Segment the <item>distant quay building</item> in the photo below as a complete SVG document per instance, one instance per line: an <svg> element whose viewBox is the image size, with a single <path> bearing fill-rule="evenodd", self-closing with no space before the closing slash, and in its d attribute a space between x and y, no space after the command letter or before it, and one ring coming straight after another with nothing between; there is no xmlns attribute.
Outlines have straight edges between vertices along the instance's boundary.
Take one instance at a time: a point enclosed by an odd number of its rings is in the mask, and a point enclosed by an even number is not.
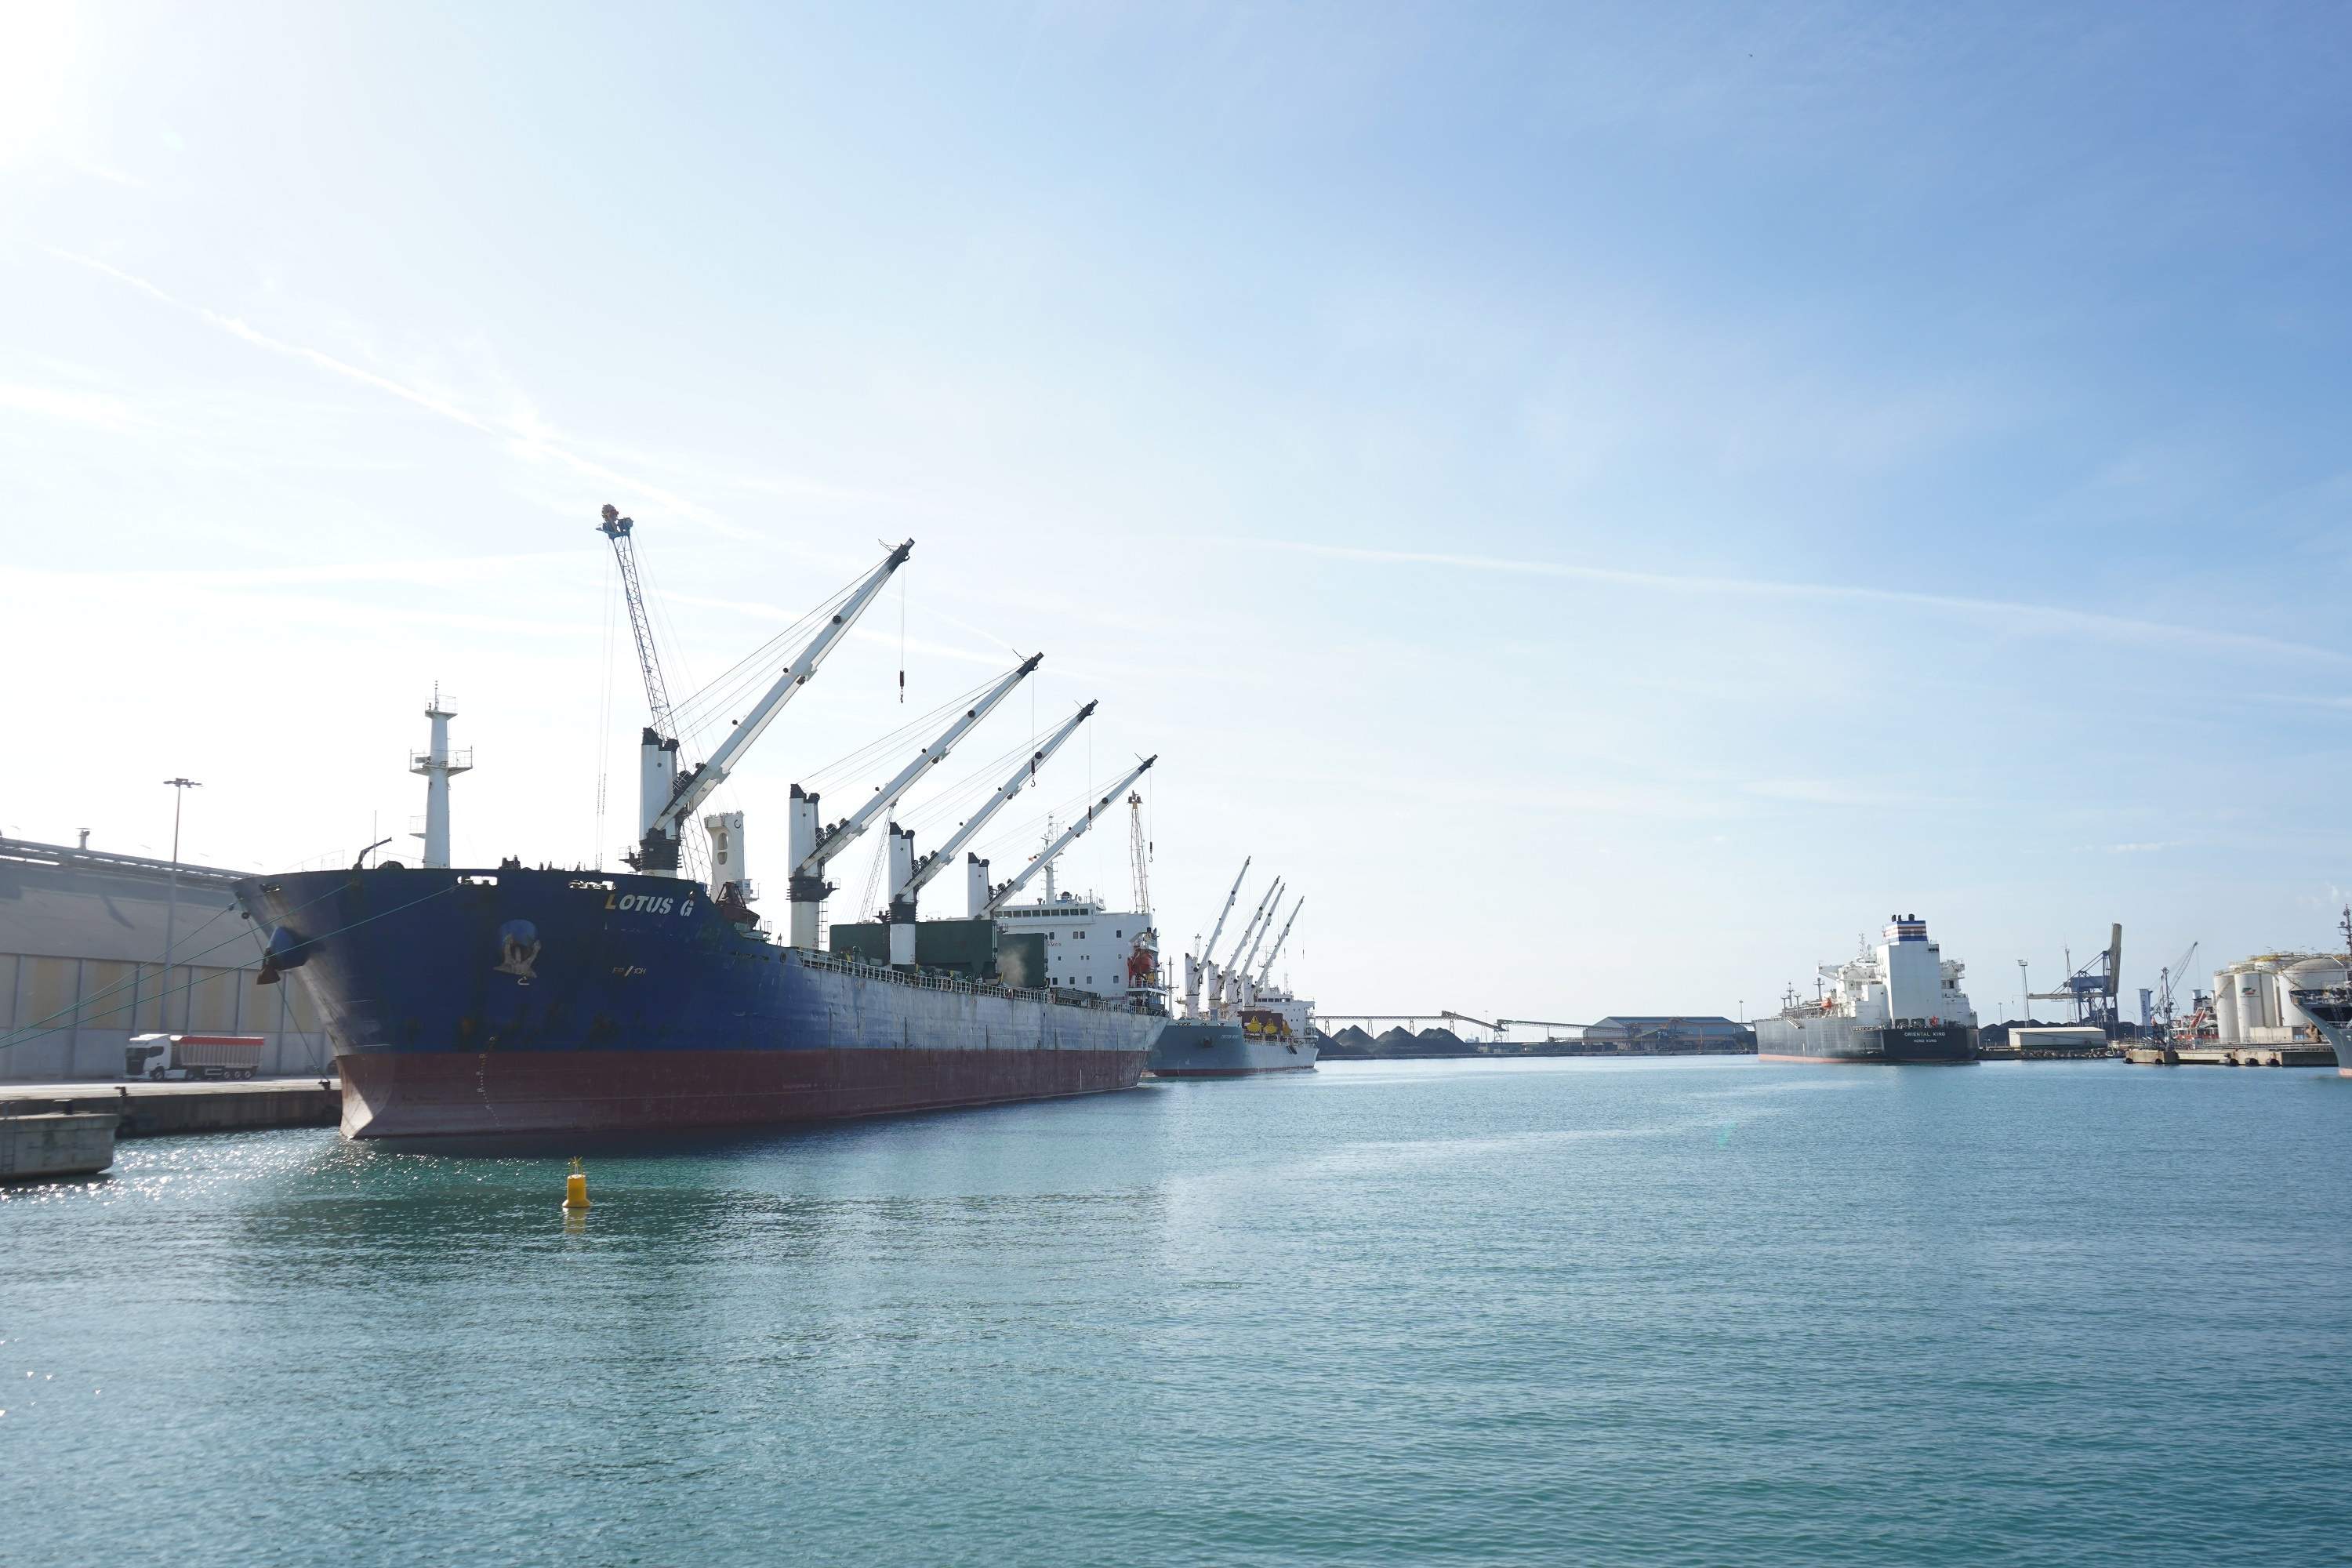
<svg viewBox="0 0 2352 1568"><path fill-rule="evenodd" d="M0 1082L16 1083L120 1079L124 1070L124 1046L131 1035L155 1032L261 1035L266 1040L259 1069L264 1074L323 1074L333 1066L329 1037L293 985L256 986L262 939L236 908L231 888L242 872L182 863L175 873L169 861L0 837ZM173 967L163 970L167 926L171 928Z"/></svg>
<svg viewBox="0 0 2352 1568"><path fill-rule="evenodd" d="M1753 1052L1756 1048L1755 1034L1744 1025L1723 1016L1610 1016L1584 1028L1581 1042L1596 1054L1616 1053L1653 1055Z"/></svg>

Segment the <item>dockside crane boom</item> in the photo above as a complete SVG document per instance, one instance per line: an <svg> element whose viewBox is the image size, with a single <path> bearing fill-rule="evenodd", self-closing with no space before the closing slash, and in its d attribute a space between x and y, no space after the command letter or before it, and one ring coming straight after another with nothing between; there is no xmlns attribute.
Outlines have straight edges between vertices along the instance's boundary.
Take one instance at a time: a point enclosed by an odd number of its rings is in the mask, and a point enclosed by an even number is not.
<svg viewBox="0 0 2352 1568"><path fill-rule="evenodd" d="M994 890L978 914L992 918L1027 882L1091 826L1097 816L1110 809L1121 793L1134 784L1156 762L1156 754L1139 763L1113 786L1051 845L1013 877Z"/></svg>
<svg viewBox="0 0 2352 1568"><path fill-rule="evenodd" d="M634 521L608 502L602 507L600 530L610 541L618 567L648 707L648 722L641 728L638 823L641 847L628 860L638 868L677 874L677 852L674 826L667 847L653 842L655 823L676 792L680 745L643 590L634 540Z"/></svg>
<svg viewBox="0 0 2352 1568"><path fill-rule="evenodd" d="M1201 1013L1201 992L1203 973L1212 968L1206 960L1220 938L1224 925L1237 899L1238 893L1251 863L1251 858L1245 857L1244 863L1237 876L1200 956L1196 957L1188 952L1185 956L1185 1004L1188 1016L1199 1016Z"/></svg>
<svg viewBox="0 0 2352 1568"><path fill-rule="evenodd" d="M818 825L819 796L793 785L788 853L792 865L789 884L793 946L815 948L817 909L833 889L824 881L824 868L887 812L925 770L945 761L954 745L983 719L1039 665L1044 656L1033 655L994 684L897 774L847 818L826 828Z"/></svg>
<svg viewBox="0 0 2352 1568"><path fill-rule="evenodd" d="M1245 979L1258 950L1271 928L1273 910L1278 907L1279 899L1286 885L1285 879L1277 879L1260 911L1264 918L1263 921L1254 919L1251 927L1244 931L1247 945L1237 953L1237 961L1233 966L1235 973Z"/></svg>
<svg viewBox="0 0 2352 1568"><path fill-rule="evenodd" d="M806 683L911 552L911 538L893 549L879 564L858 582L829 620L740 721L709 760L674 781L667 801L647 824L635 864L639 870L675 876L678 851L678 827L730 774L733 764ZM677 737L664 737L674 768Z"/></svg>
<svg viewBox="0 0 2352 1568"><path fill-rule="evenodd" d="M1281 889L1282 879L1277 878L1237 937L1235 948L1229 955L1229 962L1238 957L1243 948L1248 944L1251 935ZM1213 943L1209 957L1213 958Z"/></svg>
<svg viewBox="0 0 2352 1568"><path fill-rule="evenodd" d="M603 505L600 530L611 541L620 574L650 713L650 727L661 737L673 738L671 707L666 687L666 679L656 651L635 552L633 519L621 516L612 504Z"/></svg>
<svg viewBox="0 0 2352 1568"><path fill-rule="evenodd" d="M942 846L915 861L913 873L902 888L893 891L893 903L903 898L910 906L925 886L954 861L953 858L974 839L989 820L1034 780L1039 769L1096 710L1099 703L1090 700L1055 731Z"/></svg>
<svg viewBox="0 0 2352 1568"><path fill-rule="evenodd" d="M1295 902L1291 912L1256 975L1254 983L1256 987L1262 988L1267 984L1272 969L1285 944L1304 901L1302 897Z"/></svg>
<svg viewBox="0 0 2352 1568"><path fill-rule="evenodd" d="M1212 954L1237 898L1239 889L1246 876L1252 858L1245 858L1244 864L1237 877L1202 951L1204 960Z"/></svg>
<svg viewBox="0 0 2352 1568"><path fill-rule="evenodd" d="M1248 961L1242 953L1251 943L1252 933L1255 931L1282 890L1283 881L1277 877L1237 938L1235 947L1223 965L1216 964L1212 953L1205 961L1212 1013L1220 1013L1226 1000L1229 982L1234 979L1234 970L1245 971ZM1233 989L1237 996L1239 988L1236 984Z"/></svg>

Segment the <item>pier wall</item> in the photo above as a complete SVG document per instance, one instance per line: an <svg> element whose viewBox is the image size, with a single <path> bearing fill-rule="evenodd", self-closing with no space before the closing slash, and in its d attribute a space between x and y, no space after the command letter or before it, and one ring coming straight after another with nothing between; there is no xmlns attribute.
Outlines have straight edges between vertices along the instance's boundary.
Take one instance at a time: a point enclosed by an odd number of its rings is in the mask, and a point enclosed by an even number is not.
<svg viewBox="0 0 2352 1568"><path fill-rule="evenodd" d="M265 1075L330 1071L332 1057L328 1037L294 985L256 986L262 939L236 908L230 889L236 872L184 864L175 880L168 862L13 839L0 839L0 1083L118 1079L123 1075L125 1042L137 1032L260 1034L266 1040L260 1068ZM167 975L162 964L169 924L173 963Z"/></svg>

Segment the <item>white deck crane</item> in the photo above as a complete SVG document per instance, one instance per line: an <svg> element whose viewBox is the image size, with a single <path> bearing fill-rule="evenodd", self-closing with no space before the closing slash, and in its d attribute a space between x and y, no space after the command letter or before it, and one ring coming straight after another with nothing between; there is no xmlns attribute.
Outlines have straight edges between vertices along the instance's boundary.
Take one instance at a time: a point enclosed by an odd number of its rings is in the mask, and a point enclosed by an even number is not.
<svg viewBox="0 0 2352 1568"><path fill-rule="evenodd" d="M1042 653L1030 656L991 687L898 773L848 817L829 826L819 826L820 797L794 784L791 790L788 855L791 864L788 896L791 907L791 945L812 952L817 946L820 905L834 889L824 877L825 866L894 806L922 772L945 761L954 746L1025 679L1042 662Z"/></svg>
<svg viewBox="0 0 2352 1568"><path fill-rule="evenodd" d="M709 760L671 781L665 804L652 812L633 865L641 871L662 875L677 875L680 825L730 776L733 764L803 686L911 552L911 538L896 547L849 591L840 606L735 727ZM666 741L670 767L675 767L677 740L673 736ZM741 856L740 832L734 838L732 855L739 867Z"/></svg>
<svg viewBox="0 0 2352 1568"><path fill-rule="evenodd" d="M891 941L892 963L914 963L911 947L920 892L978 834L988 821L1034 780L1039 769L1097 710L1097 702L1089 701L1062 724L995 791L941 847L919 858L913 854L913 831L890 824L892 865L890 900L886 917L892 929ZM972 858L980 889L968 907L975 916L986 900L986 861ZM902 924L908 929L903 943L898 930ZM897 956L903 946L909 955L903 960Z"/></svg>
<svg viewBox="0 0 2352 1568"><path fill-rule="evenodd" d="M1273 917L1286 884L1285 879L1277 879L1260 910L1263 920L1255 919L1244 933L1244 943L1238 946L1234 962L1226 972L1219 973L1217 984L1217 1000L1221 1008L1226 1000L1229 981L1232 1000L1236 1006L1242 1004L1256 952L1271 929Z"/></svg>
<svg viewBox="0 0 2352 1568"><path fill-rule="evenodd" d="M1261 989L1267 984L1272 969L1285 944L1304 901L1302 897L1295 901L1289 916L1251 984L1252 991Z"/></svg>
<svg viewBox="0 0 2352 1568"><path fill-rule="evenodd" d="M1185 1002L1187 1016L1197 1017L1201 1016L1201 988L1206 956L1218 940L1237 898L1239 889L1246 876L1252 858L1247 857L1223 905L1200 958L1188 952L1185 957Z"/></svg>
<svg viewBox="0 0 2352 1568"><path fill-rule="evenodd" d="M1225 964L1221 966L1214 961L1213 951L1207 962L1210 1008L1213 1016L1222 1016L1227 996L1229 981L1234 980L1234 970L1245 968L1246 961L1242 957L1243 950L1250 944L1252 936L1278 898L1284 885L1282 879L1277 878L1237 938L1235 947ZM1239 985L1232 986L1234 995L1238 996Z"/></svg>
<svg viewBox="0 0 2352 1568"><path fill-rule="evenodd" d="M1156 762L1156 755L1142 761L1022 870L993 891L977 914L992 917L1036 874L1051 864L1061 852L1090 828L1097 817L1109 810L1120 794L1134 784Z"/></svg>

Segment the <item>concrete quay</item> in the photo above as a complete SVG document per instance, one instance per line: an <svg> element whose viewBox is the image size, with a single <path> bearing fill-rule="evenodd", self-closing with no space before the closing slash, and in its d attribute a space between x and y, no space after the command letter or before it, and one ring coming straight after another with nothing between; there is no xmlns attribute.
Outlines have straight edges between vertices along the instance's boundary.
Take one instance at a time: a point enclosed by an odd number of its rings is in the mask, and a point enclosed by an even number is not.
<svg viewBox="0 0 2352 1568"><path fill-rule="evenodd" d="M2189 1065L2335 1068L2337 1064L2334 1049L2324 1044L2295 1043L2278 1045L2202 1046L2183 1047L2130 1047L2124 1053L2129 1062L2139 1065L2186 1066Z"/></svg>
<svg viewBox="0 0 2352 1568"><path fill-rule="evenodd" d="M113 1163L117 1118L112 1113L42 1113L0 1117L0 1183L100 1173Z"/></svg>
<svg viewBox="0 0 2352 1568"><path fill-rule="evenodd" d="M0 1086L0 1125L46 1115L102 1115L118 1122L113 1134L129 1137L287 1127L339 1126L342 1097L337 1078L310 1078L230 1081L26 1084Z"/></svg>

